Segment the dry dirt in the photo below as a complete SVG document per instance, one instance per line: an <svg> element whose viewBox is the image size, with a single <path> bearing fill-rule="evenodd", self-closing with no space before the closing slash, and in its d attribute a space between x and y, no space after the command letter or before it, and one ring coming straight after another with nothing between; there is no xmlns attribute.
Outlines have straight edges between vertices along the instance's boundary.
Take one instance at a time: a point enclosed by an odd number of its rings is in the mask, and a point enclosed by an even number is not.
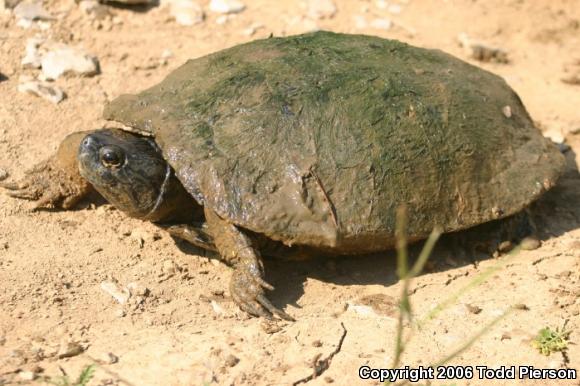
<svg viewBox="0 0 580 386"><path fill-rule="evenodd" d="M543 243L539 249L493 259L458 258L441 248L433 255L428 271L414 281L411 301L419 319L455 292L462 296L414 335L403 357L403 364L411 366L434 364L511 306L520 305L451 363L459 365L530 365L539 368L580 368L580 179L577 168L580 151L580 86L561 81L577 72L580 58L580 3L576 0L404 1L401 14L392 14L370 1L336 1L338 12L331 18L313 22L304 18L306 11L299 1L244 0L248 9L219 25L216 14L209 13L203 23L187 28L171 20L166 9L109 8L113 18L93 22L72 0L47 0L44 6L57 17L47 30L19 28L9 12L0 12L0 129L0 167L18 179L26 169L53 153L61 139L70 132L99 127L103 103L123 93L135 92L157 83L184 61L253 39L306 32L315 26L334 31L371 34L398 39L421 46L441 49L474 63L458 45L457 37L460 32L508 52L510 63L476 63L504 77L519 94L540 128L552 136L563 135L568 145L568 172L558 185L536 205ZM102 202L82 204L79 210L31 212L32 204L0 195L0 384L26 383L31 373L52 378L66 372L74 379L86 365L100 361L90 385L287 385L313 374L313 365L335 351L345 328L347 336L325 372L307 384L379 384L358 379L359 366L388 367L392 363L397 319L396 304L402 285L396 280L393 255L296 262L267 261L267 279L277 287L269 298L298 319L296 323L270 323L241 314L226 293L231 269L173 240L153 225L130 219ZM84 48L99 58L102 73L93 77L65 77L56 81L69 97L57 105L16 90L20 74L35 73L20 66L27 38L38 35ZM540 355L529 341L542 326L561 327L567 319L572 341L566 354ZM144 296L135 296L123 307L101 288L101 283L116 280L122 287L133 282L149 290ZM394 22L391 29L357 28L357 15L369 21L386 16ZM473 278L502 261L505 266L476 288L464 289ZM580 381L489 381L485 384L578 385ZM438 381L434 384L484 384L475 378L471 380ZM256 21L264 25L251 37L243 32ZM159 60L166 49L173 53L165 64ZM84 353L67 352L80 344ZM119 359L116 363L108 359L110 352Z"/></svg>

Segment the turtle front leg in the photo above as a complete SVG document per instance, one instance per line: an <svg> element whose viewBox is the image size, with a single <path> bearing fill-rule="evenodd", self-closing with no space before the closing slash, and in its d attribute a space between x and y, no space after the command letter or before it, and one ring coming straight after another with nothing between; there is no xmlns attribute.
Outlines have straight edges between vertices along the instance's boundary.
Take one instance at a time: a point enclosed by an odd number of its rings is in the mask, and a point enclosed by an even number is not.
<svg viewBox="0 0 580 386"><path fill-rule="evenodd" d="M69 209L73 207L83 198L93 190L92 186L81 176L78 170L77 155L80 143L89 132L79 132L68 135L63 141L54 156L36 165L31 169L27 171L25 176L22 180L15 182L0 182L0 186L8 191L8 195L18 198L36 201L35 209L42 208L58 208Z"/></svg>
<svg viewBox="0 0 580 386"><path fill-rule="evenodd" d="M252 315L271 319L274 314L283 320L295 321L291 316L275 307L267 298L264 293L264 289L273 290L274 288L263 279L264 270L260 253L254 247L250 238L234 225L218 216L212 209L204 208L205 215L209 231L213 237L215 245L224 260L234 266L234 272L230 284L230 291L233 299L242 310Z"/></svg>

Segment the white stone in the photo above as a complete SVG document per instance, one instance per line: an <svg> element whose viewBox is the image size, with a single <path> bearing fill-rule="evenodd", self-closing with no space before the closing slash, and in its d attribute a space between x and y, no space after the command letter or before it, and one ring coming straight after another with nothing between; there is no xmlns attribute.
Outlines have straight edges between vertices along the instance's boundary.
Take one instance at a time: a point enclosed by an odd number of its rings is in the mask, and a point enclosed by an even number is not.
<svg viewBox="0 0 580 386"><path fill-rule="evenodd" d="M550 139L554 142L558 144L564 143L565 139L564 135L561 130L553 128L548 130L543 133L544 136Z"/></svg>
<svg viewBox="0 0 580 386"><path fill-rule="evenodd" d="M247 36L253 36L259 29L264 28L264 25L262 23L256 22L258 23L254 23L247 28L243 30L243 34Z"/></svg>
<svg viewBox="0 0 580 386"><path fill-rule="evenodd" d="M101 282L100 285L101 289L112 297L120 304L124 304L128 301L131 296L130 291L126 288L121 288L117 283L111 282Z"/></svg>
<svg viewBox="0 0 580 386"><path fill-rule="evenodd" d="M43 39L37 38L28 38L25 49L25 55L21 61L22 68L30 68L37 69L41 67L41 55L39 51L39 48L44 41Z"/></svg>
<svg viewBox="0 0 580 386"><path fill-rule="evenodd" d="M57 104L65 98L65 95L63 91L57 87L40 81L30 80L32 81L25 81L20 83L17 88L19 92L25 93L29 93L43 98L55 104Z"/></svg>
<svg viewBox="0 0 580 386"><path fill-rule="evenodd" d="M59 45L46 53L42 58L41 63L42 71L45 78L54 80L64 74L73 73L80 75L88 76L97 74L99 70L98 62L96 58L78 49L63 45Z"/></svg>
<svg viewBox="0 0 580 386"><path fill-rule="evenodd" d="M243 11L246 7L241 1L235 0L211 0L209 7L210 11L217 13L227 14L234 13L238 13Z"/></svg>
<svg viewBox="0 0 580 386"><path fill-rule="evenodd" d="M43 6L41 1L35 0L26 0L21 2L14 8L13 12L17 19L22 20L30 21L43 20L53 20L54 18L49 12L45 10Z"/></svg>
<svg viewBox="0 0 580 386"><path fill-rule="evenodd" d="M202 23L205 16L202 8L196 1L192 0L173 0L169 2L169 11L171 16L175 19L178 24L186 26L190 26Z"/></svg>
<svg viewBox="0 0 580 386"><path fill-rule="evenodd" d="M380 19L375 19L370 22L370 25L372 28L386 30L390 29L392 27L392 23L391 20L383 18L378 18Z"/></svg>
<svg viewBox="0 0 580 386"><path fill-rule="evenodd" d="M332 0L309 0L307 6L307 16L313 19L319 19L332 18L336 14L337 10L336 6Z"/></svg>

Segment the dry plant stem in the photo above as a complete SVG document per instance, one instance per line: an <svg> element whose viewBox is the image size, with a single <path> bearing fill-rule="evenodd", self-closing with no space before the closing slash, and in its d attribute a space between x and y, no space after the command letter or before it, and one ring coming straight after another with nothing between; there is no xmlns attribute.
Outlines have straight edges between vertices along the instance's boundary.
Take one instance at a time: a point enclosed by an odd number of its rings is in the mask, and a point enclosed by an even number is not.
<svg viewBox="0 0 580 386"><path fill-rule="evenodd" d="M466 342L454 351L445 357L434 364L430 364L428 367L436 368L445 364L462 353L469 348L479 339L496 325L500 321L504 319L512 310L511 308L500 315L494 319L483 328ZM395 384L398 386L403 386L411 383L407 380ZM426 385L430 385L431 381L427 381Z"/></svg>
<svg viewBox="0 0 580 386"><path fill-rule="evenodd" d="M412 279L420 274L436 243L441 234L441 230L438 227L434 228L426 242L417 260L409 272L408 267L407 240L406 234L407 220L406 207L402 206L397 211L396 235L397 243L397 269L399 278L403 281L403 285L398 319L395 356L392 367L397 368L406 345L410 339L411 335L403 340L403 325L405 316L410 321L412 321L412 312L409 297L409 289Z"/></svg>
<svg viewBox="0 0 580 386"><path fill-rule="evenodd" d="M521 250L520 245L511 251L507 256L496 264L478 275L463 287L438 304L436 307L417 323L419 328L423 328L424 324L433 319L441 312L451 304L455 302L464 294L471 289L480 285L499 270L503 269L508 262Z"/></svg>

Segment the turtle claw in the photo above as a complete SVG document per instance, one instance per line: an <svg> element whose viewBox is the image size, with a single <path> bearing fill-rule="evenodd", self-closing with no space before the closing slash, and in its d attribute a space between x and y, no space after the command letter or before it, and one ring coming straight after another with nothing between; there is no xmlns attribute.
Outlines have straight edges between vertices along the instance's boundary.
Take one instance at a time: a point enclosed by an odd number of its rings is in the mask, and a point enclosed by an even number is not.
<svg viewBox="0 0 580 386"><path fill-rule="evenodd" d="M243 311L254 316L263 317L270 320L274 319L273 316L277 316L278 318L290 321L296 321L290 315L274 306L267 298L264 293L264 289L273 290L274 287L262 279L260 271L249 269L242 265L235 270L231 281L230 290L233 299Z"/></svg>
<svg viewBox="0 0 580 386"><path fill-rule="evenodd" d="M256 297L256 300L265 308L272 314L277 316L282 319L289 321L294 321L296 320L285 312L277 308L262 294Z"/></svg>

